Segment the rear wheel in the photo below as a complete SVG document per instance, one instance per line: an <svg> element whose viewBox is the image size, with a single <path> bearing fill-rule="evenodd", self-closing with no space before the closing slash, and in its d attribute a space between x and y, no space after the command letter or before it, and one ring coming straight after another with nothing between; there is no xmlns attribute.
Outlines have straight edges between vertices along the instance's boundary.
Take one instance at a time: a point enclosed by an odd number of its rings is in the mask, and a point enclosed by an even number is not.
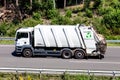
<svg viewBox="0 0 120 80"><path fill-rule="evenodd" d="M24 49L23 54L22 52L23 57L32 57L32 53L31 49Z"/></svg>
<svg viewBox="0 0 120 80"><path fill-rule="evenodd" d="M62 53L62 58L67 59L71 58L72 57L72 53L71 50L63 50Z"/></svg>
<svg viewBox="0 0 120 80"><path fill-rule="evenodd" d="M85 56L85 51L83 50L75 50L74 53L75 58L78 59L83 59Z"/></svg>

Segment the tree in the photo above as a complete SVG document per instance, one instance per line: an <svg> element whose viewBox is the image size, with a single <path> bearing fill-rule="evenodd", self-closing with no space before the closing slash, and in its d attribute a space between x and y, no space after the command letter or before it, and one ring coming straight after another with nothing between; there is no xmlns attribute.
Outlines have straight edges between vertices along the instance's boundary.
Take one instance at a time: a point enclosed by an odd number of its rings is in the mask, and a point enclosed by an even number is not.
<svg viewBox="0 0 120 80"><path fill-rule="evenodd" d="M21 22L22 18L22 16L19 6L19 0L16 0L16 5L15 3L16 9L15 13L16 11L16 15L20 22Z"/></svg>
<svg viewBox="0 0 120 80"><path fill-rule="evenodd" d="M54 8L56 8L55 0L53 0Z"/></svg>
<svg viewBox="0 0 120 80"><path fill-rule="evenodd" d="M77 0L76 0L76 6L78 2Z"/></svg>
<svg viewBox="0 0 120 80"><path fill-rule="evenodd" d="M4 0L4 6L6 10L6 0Z"/></svg>
<svg viewBox="0 0 120 80"><path fill-rule="evenodd" d="M64 9L66 6L66 0L64 0Z"/></svg>
<svg viewBox="0 0 120 80"><path fill-rule="evenodd" d="M30 0L30 10L32 10L32 2L34 1Z"/></svg>
<svg viewBox="0 0 120 80"><path fill-rule="evenodd" d="M111 32L112 33L117 35L120 34L120 24L119 26L120 22L120 1L118 0L112 0L112 2L108 5L110 6L105 8L107 8L103 17L103 21L106 26Z"/></svg>
<svg viewBox="0 0 120 80"><path fill-rule="evenodd" d="M104 15L103 19L104 23L109 30L111 30L112 33L118 35L116 34L120 34L120 30L119 32L120 28L120 24L119 26L120 22L120 10L116 10L112 9L114 10L110 12L109 13Z"/></svg>
<svg viewBox="0 0 120 80"><path fill-rule="evenodd" d="M5 10L6 8L6 0L0 0L0 5L4 6Z"/></svg>

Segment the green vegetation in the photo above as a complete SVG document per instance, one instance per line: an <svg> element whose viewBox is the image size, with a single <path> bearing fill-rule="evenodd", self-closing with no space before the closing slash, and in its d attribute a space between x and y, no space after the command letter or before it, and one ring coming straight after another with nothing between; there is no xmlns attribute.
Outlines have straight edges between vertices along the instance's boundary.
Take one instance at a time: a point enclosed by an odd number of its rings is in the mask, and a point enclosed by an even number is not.
<svg viewBox="0 0 120 80"><path fill-rule="evenodd" d="M120 46L120 43L107 43L107 46Z"/></svg>
<svg viewBox="0 0 120 80"><path fill-rule="evenodd" d="M72 75L68 74L60 74L62 75L56 74L55 75L49 74L37 74L23 73L13 74L15 73L0 73L0 80L120 80L120 79L119 75L118 77L106 76L102 76L88 75L90 76L83 74Z"/></svg>
<svg viewBox="0 0 120 80"><path fill-rule="evenodd" d="M32 27L38 24L47 24L68 25L66 24L72 25L81 24L90 25L92 24L94 28L98 31L98 33L102 34L108 39L120 39L120 18L120 0L109 0L111 1L105 0L84 0L84 2L75 6L71 6L69 5L75 5L75 1L71 0L68 1L67 4L70 7L67 7L63 9L58 9L57 7L62 6L58 4L55 5L53 1L54 0L32 0L31 4L29 0L25 1L21 0L20 2L19 0L19 5L17 9L10 8L7 10L11 10L14 13L16 13L11 19L9 15L4 19L0 19L0 36L8 36L10 37L15 35L15 32L18 28L23 27ZM17 6L13 0L7 0L7 5L14 5L12 4L13 2L15 6ZM1 9L3 5L3 4L2 5L3 1L0 5ZM79 0L77 1L81 2ZM0 0L2 1L4 0ZM7 7L5 8L7 9ZM8 19L10 18L10 20ZM56 1L57 3L57 0ZM56 8L55 7L56 5Z"/></svg>
<svg viewBox="0 0 120 80"><path fill-rule="evenodd" d="M16 41L10 40L0 40L0 44L5 45L13 45L15 42Z"/></svg>

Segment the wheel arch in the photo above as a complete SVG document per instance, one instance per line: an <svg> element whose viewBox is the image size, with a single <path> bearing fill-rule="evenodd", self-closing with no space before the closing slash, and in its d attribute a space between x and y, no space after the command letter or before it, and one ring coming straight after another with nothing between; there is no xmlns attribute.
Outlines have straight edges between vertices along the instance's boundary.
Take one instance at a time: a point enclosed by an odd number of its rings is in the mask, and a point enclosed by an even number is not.
<svg viewBox="0 0 120 80"><path fill-rule="evenodd" d="M23 51L26 49L30 49L33 55L34 55L33 52L34 54L34 50L32 46L28 45L24 45L22 49L22 53L23 55Z"/></svg>

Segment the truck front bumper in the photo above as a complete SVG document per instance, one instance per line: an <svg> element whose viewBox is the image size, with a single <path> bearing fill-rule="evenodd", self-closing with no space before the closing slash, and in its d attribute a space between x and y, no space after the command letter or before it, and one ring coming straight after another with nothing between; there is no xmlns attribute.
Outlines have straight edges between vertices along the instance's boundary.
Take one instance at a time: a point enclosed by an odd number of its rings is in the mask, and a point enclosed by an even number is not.
<svg viewBox="0 0 120 80"><path fill-rule="evenodd" d="M15 47L15 51L17 54L21 54L22 52L22 46L17 46Z"/></svg>

